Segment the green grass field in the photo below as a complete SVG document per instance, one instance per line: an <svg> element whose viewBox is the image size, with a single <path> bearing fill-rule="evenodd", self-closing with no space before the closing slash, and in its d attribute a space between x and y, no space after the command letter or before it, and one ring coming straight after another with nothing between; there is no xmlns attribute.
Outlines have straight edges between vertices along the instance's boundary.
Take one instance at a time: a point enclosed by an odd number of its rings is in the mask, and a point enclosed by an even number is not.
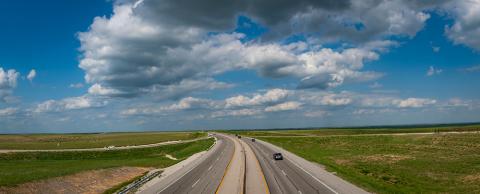
<svg viewBox="0 0 480 194"><path fill-rule="evenodd" d="M83 148L99 148L107 146L119 146L136 145L149 144L175 140L186 140L206 136L206 133L194 132L145 132L143 133L110 133L88 134L39 134L17 135L0 135L0 149L60 149Z"/></svg>
<svg viewBox="0 0 480 194"><path fill-rule="evenodd" d="M301 136L319 136L342 135L352 135L375 134L382 134L405 133L414 133L437 132L450 132L455 131L459 132L470 131L480 131L480 125L458 125L444 126L440 125L438 126L430 126L424 127L420 126L416 127L395 127L373 128L334 128L312 129L286 130L243 130L221 131L227 133L232 133L240 134L246 136Z"/></svg>
<svg viewBox="0 0 480 194"><path fill-rule="evenodd" d="M260 139L273 143L309 160L325 165L329 171L334 172L355 184L377 193L480 193L480 133L469 133L467 134L400 135L341 136L301 137L260 137Z"/></svg>
<svg viewBox="0 0 480 194"><path fill-rule="evenodd" d="M72 152L25 152L0 154L0 186L11 186L30 181L71 174L82 171L89 170L124 166L147 167L156 167L161 168L172 165L188 157L193 154L207 149L213 144L214 139L209 139L186 143L147 148L124 150L98 151ZM180 160L176 161L166 158L164 154L169 154Z"/></svg>

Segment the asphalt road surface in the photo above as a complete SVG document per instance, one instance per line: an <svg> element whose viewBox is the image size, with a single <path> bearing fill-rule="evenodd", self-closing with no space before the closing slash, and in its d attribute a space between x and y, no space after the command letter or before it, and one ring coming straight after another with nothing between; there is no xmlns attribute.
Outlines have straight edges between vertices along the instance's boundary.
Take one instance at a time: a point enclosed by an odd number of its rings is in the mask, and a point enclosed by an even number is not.
<svg viewBox="0 0 480 194"><path fill-rule="evenodd" d="M322 169L318 165L307 161L289 152L268 143L258 140L252 143L251 138L238 138L232 135L218 134L213 135L217 138L217 143L206 153L188 163L177 165L178 170L169 175L165 175L162 180L152 184L146 184L147 188L143 188L140 193L163 193L167 194L176 193L193 193L198 194L202 193L235 194L261 194L265 193L280 194L306 194L323 193L327 194L334 193L368 193L363 190ZM280 151L284 156L284 160L273 160L273 154Z"/></svg>
<svg viewBox="0 0 480 194"><path fill-rule="evenodd" d="M260 143L254 142L245 139L244 141L253 149L255 153L258 158L264 173L271 193L274 194L278 193L291 194L295 193L304 194L324 193L326 194L333 193L337 193L333 190L332 190L316 180L310 175L306 173L287 159L279 160L273 160L273 154L277 152L264 145Z"/></svg>
<svg viewBox="0 0 480 194"><path fill-rule="evenodd" d="M190 193L194 194L207 193L215 193L223 177L225 170L231 159L235 149L234 142L230 140L223 136L217 136L217 143L218 149L215 149L212 154L192 170L185 174L179 179L172 184L165 188L159 188L155 193L169 194L174 193Z"/></svg>

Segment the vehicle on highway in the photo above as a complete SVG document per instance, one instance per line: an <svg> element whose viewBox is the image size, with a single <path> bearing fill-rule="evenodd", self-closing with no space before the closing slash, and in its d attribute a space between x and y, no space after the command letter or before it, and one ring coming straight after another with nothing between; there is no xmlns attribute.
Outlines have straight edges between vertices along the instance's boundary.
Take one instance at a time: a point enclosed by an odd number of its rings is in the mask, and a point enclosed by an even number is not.
<svg viewBox="0 0 480 194"><path fill-rule="evenodd" d="M253 142L255 142L255 139L253 138L250 140Z"/></svg>
<svg viewBox="0 0 480 194"><path fill-rule="evenodd" d="M281 153L274 153L273 156L274 160L283 160L283 157Z"/></svg>

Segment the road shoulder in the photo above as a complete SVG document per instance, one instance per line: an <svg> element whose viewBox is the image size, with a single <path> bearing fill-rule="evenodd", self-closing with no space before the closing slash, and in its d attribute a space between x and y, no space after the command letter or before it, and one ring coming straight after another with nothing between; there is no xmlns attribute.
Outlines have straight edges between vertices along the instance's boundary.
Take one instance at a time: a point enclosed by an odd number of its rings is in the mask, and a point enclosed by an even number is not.
<svg viewBox="0 0 480 194"><path fill-rule="evenodd" d="M245 167L246 160L245 159L245 151L239 140L235 138L231 137L227 135L222 135L234 142L235 150L229 165L228 166L216 193L221 194L239 194L244 193Z"/></svg>

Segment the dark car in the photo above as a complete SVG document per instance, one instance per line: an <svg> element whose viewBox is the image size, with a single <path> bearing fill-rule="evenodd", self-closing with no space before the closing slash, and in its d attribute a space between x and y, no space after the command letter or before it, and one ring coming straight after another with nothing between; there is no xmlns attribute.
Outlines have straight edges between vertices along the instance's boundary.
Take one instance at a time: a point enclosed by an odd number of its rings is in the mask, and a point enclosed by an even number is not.
<svg viewBox="0 0 480 194"><path fill-rule="evenodd" d="M274 153L273 156L274 160L283 160L283 157L281 153Z"/></svg>
<svg viewBox="0 0 480 194"><path fill-rule="evenodd" d="M253 142L255 142L255 139L253 138L250 140Z"/></svg>
<svg viewBox="0 0 480 194"><path fill-rule="evenodd" d="M236 137L241 138L241 136L239 135Z"/></svg>

